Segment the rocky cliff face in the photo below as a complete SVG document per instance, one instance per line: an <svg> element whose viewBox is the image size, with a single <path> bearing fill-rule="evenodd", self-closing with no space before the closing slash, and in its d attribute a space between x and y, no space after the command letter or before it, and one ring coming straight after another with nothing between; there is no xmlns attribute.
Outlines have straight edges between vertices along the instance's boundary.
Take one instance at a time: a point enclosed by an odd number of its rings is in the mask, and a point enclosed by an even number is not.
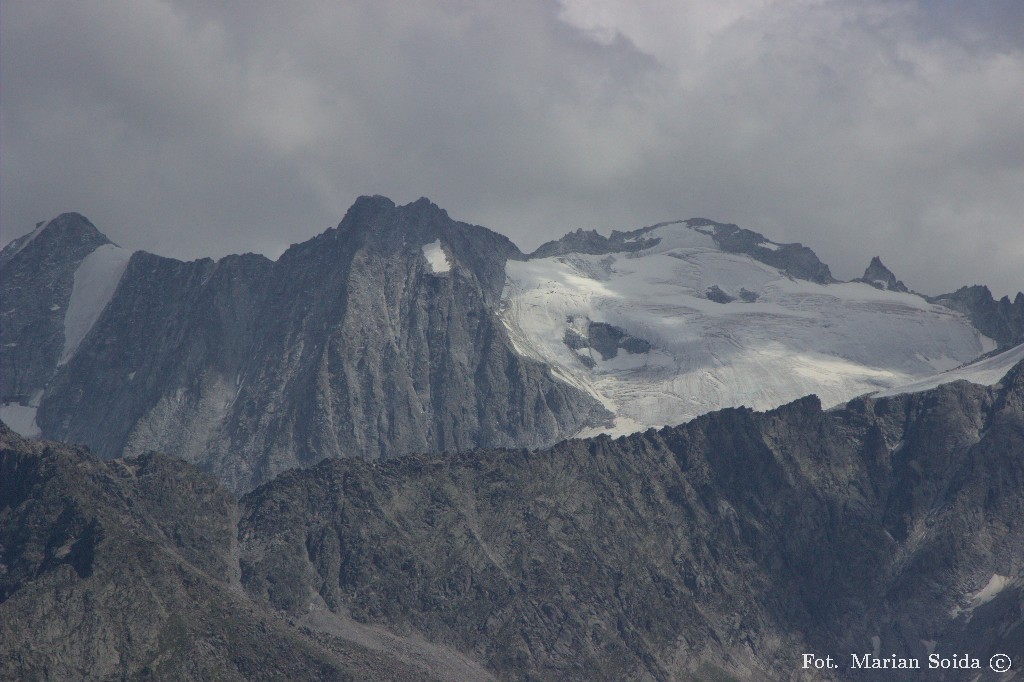
<svg viewBox="0 0 1024 682"><path fill-rule="evenodd" d="M38 398L61 358L65 339L64 322L74 283L74 274L86 257L99 247L111 243L88 220L77 214L65 214L46 224L41 224L31 233L9 244L0 254L0 300L3 308L0 315L0 403L16 402L26 405Z"/></svg>
<svg viewBox="0 0 1024 682"><path fill-rule="evenodd" d="M13 680L126 679L164 680L339 679L486 679L485 672L451 652L394 636L386 637L353 624L347 637L306 631L252 602L241 589L236 531L238 511L235 499L212 478L178 459L152 454L104 463L83 449L47 442L25 441L0 424L0 678Z"/></svg>
<svg viewBox="0 0 1024 682"><path fill-rule="evenodd" d="M443 451L489 446L544 447L608 416L595 399L553 378L544 365L516 355L495 312L503 286L505 259L522 256L510 241L485 229L455 222L425 199L400 208L381 196L358 200L338 227L288 250L276 263L253 254L185 263L140 252L133 255L113 297L73 357L55 373L42 399L37 420L45 437L85 443L107 458L154 449L178 453L210 470L236 490L247 490L289 467L308 465L325 457L390 457L418 451Z"/></svg>
<svg viewBox="0 0 1024 682"><path fill-rule="evenodd" d="M22 440L0 427L0 673L16 677L137 678L290 676L392 679L474 678L707 680L893 679L892 671L849 670L850 654L919 658L967 653L986 662L995 653L1022 655L1021 580L1024 556L1024 365L1019 365L994 388L960 382L917 394L855 401L826 413L812 396L763 414L737 408L712 413L685 425L626 437L570 441L546 451L486 450L385 460L330 460L310 469L289 471L236 502L217 483L184 463L154 454L103 463L78 449ZM799 668L805 651L832 656L842 667L824 672ZM976 670L948 669L921 679L978 680ZM980 679L1002 679L983 669Z"/></svg>
<svg viewBox="0 0 1024 682"><path fill-rule="evenodd" d="M1000 349L1007 348L1024 342L1024 293L1018 292L1013 301L1007 295L996 301L986 286L975 285L962 287L955 292L935 297L931 300L968 316L974 326L998 343Z"/></svg>
<svg viewBox="0 0 1024 682"><path fill-rule="evenodd" d="M400 629L410 628L474 652L501 674L541 679L892 679L892 674L848 670L851 653L921 658L967 652L984 659L1022 641L1018 586L988 603L976 596L997 576L1018 579L1024 566L1024 486L1024 365L997 391L960 382L918 395L856 400L840 410L823 412L813 396L762 415L738 408L710 414L686 425L622 438L570 441L545 452L474 452L452 458L411 458L388 463L331 462L283 477L245 497L240 532L246 585L257 597L298 617L311 605ZM826 675L800 672L801 651L832 655L844 668ZM969 679L975 673L947 672L942 679Z"/></svg>

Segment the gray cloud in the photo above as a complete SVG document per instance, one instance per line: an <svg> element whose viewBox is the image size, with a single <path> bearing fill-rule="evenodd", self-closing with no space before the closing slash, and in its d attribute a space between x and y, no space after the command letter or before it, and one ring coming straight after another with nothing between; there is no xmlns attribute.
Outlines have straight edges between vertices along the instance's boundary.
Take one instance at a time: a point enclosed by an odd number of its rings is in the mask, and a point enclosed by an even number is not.
<svg viewBox="0 0 1024 682"><path fill-rule="evenodd" d="M605 0L505 3L439 2L434 4L361 2L272 3L146 2L69 3L41 1L3 5L0 65L3 89L0 122L0 237L4 242L63 210L81 211L120 244L185 258L253 250L273 255L335 223L358 194L379 193L405 203L425 194L456 217L507 233L526 250L574 228L618 229L698 215L740 224L781 240L808 243L842 277L856 276L876 253L913 288L936 293L967 283L986 283L999 295L1022 289L1024 253L1024 49L1022 5L1009 0L988 3L729 0L651 3Z"/></svg>

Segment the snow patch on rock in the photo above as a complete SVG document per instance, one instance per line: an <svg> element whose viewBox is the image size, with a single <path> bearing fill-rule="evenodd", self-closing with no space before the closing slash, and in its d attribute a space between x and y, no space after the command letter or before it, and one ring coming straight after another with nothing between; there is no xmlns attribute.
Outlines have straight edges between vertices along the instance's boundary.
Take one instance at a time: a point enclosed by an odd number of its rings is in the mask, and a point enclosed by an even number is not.
<svg viewBox="0 0 1024 682"><path fill-rule="evenodd" d="M451 263L447 254L442 247L440 239L425 245L422 248L423 254L426 259L432 273L437 274L448 273L451 269Z"/></svg>
<svg viewBox="0 0 1024 682"><path fill-rule="evenodd" d="M993 574L985 587L971 597L970 604L968 608L972 610L994 599L1008 585L1013 581L1011 577Z"/></svg>
<svg viewBox="0 0 1024 682"><path fill-rule="evenodd" d="M59 364L63 365L71 358L112 297L131 256L132 252L112 244L106 244L96 249L84 259L75 272L72 292L64 320L65 344Z"/></svg>
<svg viewBox="0 0 1024 682"><path fill-rule="evenodd" d="M14 431L24 437L33 438L40 435L40 430L36 422L37 407L25 406L15 403L5 403L0 406L0 419Z"/></svg>

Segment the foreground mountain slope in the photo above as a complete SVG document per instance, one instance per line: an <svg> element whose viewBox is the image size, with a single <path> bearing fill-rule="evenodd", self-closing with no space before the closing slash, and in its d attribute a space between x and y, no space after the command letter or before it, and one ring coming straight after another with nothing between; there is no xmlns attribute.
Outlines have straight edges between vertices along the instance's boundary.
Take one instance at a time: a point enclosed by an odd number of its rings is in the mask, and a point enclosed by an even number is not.
<svg viewBox="0 0 1024 682"><path fill-rule="evenodd" d="M736 408L705 415L684 426L620 438L571 441L544 452L474 452L452 458L409 458L377 465L354 461L326 462L311 470L287 474L247 496L240 526L248 588L295 616L325 608L472 648L495 670L538 678L707 679L720 670L740 679L792 679L802 652L816 652L843 660L837 679L893 679L846 669L851 653L925 657L968 652L985 659L1024 638L1013 590L998 613L995 601L966 612L993 576L1021 577L1024 560L1024 366L1019 366L995 390L959 382L918 394L859 400L827 413L813 396L764 414ZM982 608L1000 624L978 628ZM969 679L950 672L944 679Z"/></svg>
<svg viewBox="0 0 1024 682"><path fill-rule="evenodd" d="M568 441L546 451L487 450L386 460L326 460L313 468L287 472L236 502L216 482L185 463L154 454L102 463L80 449L22 439L0 428L0 665L4 674L55 678L344 677L390 679L502 677L520 679L636 679L687 680L892 679L892 671L849 670L850 654L910 657L1017 654L1024 639L1021 582L1024 563L1024 363L990 388L959 381L911 394L859 399L827 412L813 395L766 413L727 408L680 426L623 437ZM804 652L833 656L843 667L823 674L798 669ZM950 669L921 679L977 680L975 670Z"/></svg>
<svg viewBox="0 0 1024 682"><path fill-rule="evenodd" d="M253 604L241 590L235 525L238 513L234 498L215 481L179 459L152 454L103 463L85 450L53 443L25 441L0 424L0 678L46 680L87 679L483 679L487 674L458 656L395 637L385 640L364 634L358 641L305 632Z"/></svg>

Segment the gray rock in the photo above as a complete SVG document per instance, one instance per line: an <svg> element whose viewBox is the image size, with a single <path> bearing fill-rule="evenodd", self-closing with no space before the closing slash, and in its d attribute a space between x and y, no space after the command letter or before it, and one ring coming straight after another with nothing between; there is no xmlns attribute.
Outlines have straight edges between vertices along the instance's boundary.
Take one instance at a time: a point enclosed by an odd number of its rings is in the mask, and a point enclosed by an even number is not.
<svg viewBox="0 0 1024 682"><path fill-rule="evenodd" d="M590 396L553 378L546 366L516 354L495 312L504 282L504 261L522 255L509 240L486 229L452 221L445 212L424 199L400 208L381 196L358 199L339 226L289 250L275 263L254 254L185 263L140 252L133 256L115 295L74 357L53 376L36 417L45 437L85 443L106 458L155 450L174 452L212 471L234 490L246 491L290 467L309 465L325 457L385 458L420 451L457 450L483 446L546 446L607 419L607 411ZM435 273L424 257L423 246L439 240L452 264L449 272Z"/></svg>
<svg viewBox="0 0 1024 682"><path fill-rule="evenodd" d="M727 294L717 285L713 285L706 290L706 297L711 301L722 304L728 303L736 300L736 298Z"/></svg>
<svg viewBox="0 0 1024 682"><path fill-rule="evenodd" d="M180 460L149 454L104 463L79 448L22 440L0 425L0 675L14 679L250 679L254 678L455 679L689 679L798 680L804 651L834 656L843 667L814 674L817 680L890 680L892 671L850 671L847 657L872 651L926 660L926 654L1019 655L1021 575L1024 561L1024 362L992 388L959 382L916 394L856 400L826 413L813 395L764 414L741 408L710 413L682 426L625 437L569 441L546 451L482 450L371 461L353 458L286 472L236 502L217 482ZM1010 578L988 601L976 597L995 575ZM950 669L942 680L977 680L976 671Z"/></svg>
<svg viewBox="0 0 1024 682"><path fill-rule="evenodd" d="M57 367L64 345L64 317L71 295L75 270L88 255L98 247L111 242L86 219L77 213L64 213L45 225L40 224L35 231L11 242L0 253L0 378L0 402L16 402L27 405L35 393L42 390Z"/></svg>
<svg viewBox="0 0 1024 682"><path fill-rule="evenodd" d="M759 294L755 292L748 290L745 288L740 288L739 293L739 297L742 301L750 303L755 301L759 298Z"/></svg>
<svg viewBox="0 0 1024 682"><path fill-rule="evenodd" d="M826 413L813 395L763 415L736 408L705 415L688 424L612 440L606 437L560 444L550 451L471 452L452 457L418 456L381 463L334 461L283 476L244 497L241 526L244 583L256 599L296 614L313 594L338 613L474 651L500 676L528 679L792 679L804 651L840 658L842 667L814 679L892 679L892 672L849 671L850 653L870 653L875 636L882 656L927 657L926 641L940 654L1019 648L1020 613L1012 591L984 611L984 624L958 613L994 574L1019 576L1024 563L1024 487L1024 369L1021 364L995 389L958 382L924 393L858 401ZM942 679L974 680L975 671L953 670Z"/></svg>
<svg viewBox="0 0 1024 682"><path fill-rule="evenodd" d="M600 255L602 254L639 251L653 246L660 242L659 238L629 240L630 234L614 231L611 237L604 237L594 230L586 231L578 229L574 232L568 233L558 240L550 241L543 244L530 254L528 258L543 258L573 253L578 254Z"/></svg>
<svg viewBox="0 0 1024 682"><path fill-rule="evenodd" d="M967 315L975 327L984 334L997 342L999 349L1005 349L1024 342L1024 293L1018 292L1012 303L1007 295L996 301L987 286L974 285L962 287L953 293L928 298L929 301L940 304Z"/></svg>
<svg viewBox="0 0 1024 682"><path fill-rule="evenodd" d="M346 634L313 632L252 601L241 588L236 524L239 513L235 499L213 479L177 458L151 454L104 463L82 449L54 443L25 441L0 424L0 678L7 680L173 680L340 679L420 680L487 679L487 674L458 653L394 635L379 636L352 626Z"/></svg>
<svg viewBox="0 0 1024 682"><path fill-rule="evenodd" d="M871 261L860 280L882 290L886 290L904 292L909 292L908 288L884 265L878 256L874 256Z"/></svg>
<svg viewBox="0 0 1024 682"><path fill-rule="evenodd" d="M587 336L569 327L564 334L563 341L570 349L575 350L592 349L598 352L602 360L608 360L617 356L619 349L632 354L640 354L649 352L652 347L648 341L631 335L619 327L601 322L587 321ZM587 355L577 354L580 360L592 368L597 362Z"/></svg>

